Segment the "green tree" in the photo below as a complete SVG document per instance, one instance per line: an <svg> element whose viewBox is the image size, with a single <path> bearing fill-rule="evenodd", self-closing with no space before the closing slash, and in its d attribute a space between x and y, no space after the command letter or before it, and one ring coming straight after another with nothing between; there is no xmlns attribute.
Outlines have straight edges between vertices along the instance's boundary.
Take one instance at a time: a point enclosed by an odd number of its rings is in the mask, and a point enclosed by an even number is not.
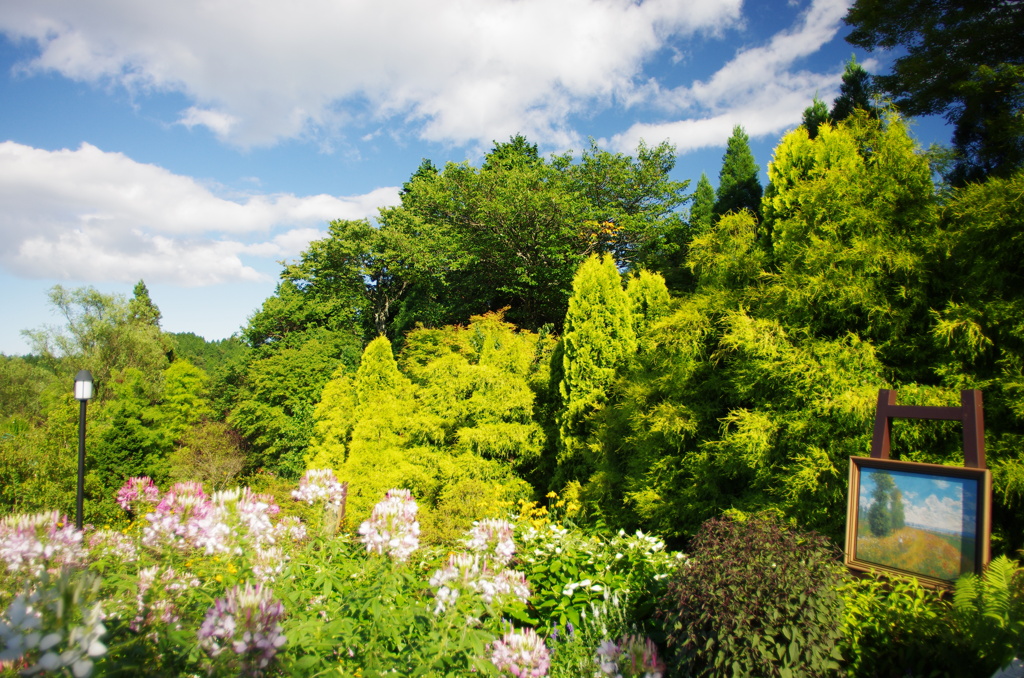
<svg viewBox="0 0 1024 678"><path fill-rule="evenodd" d="M419 321L434 327L468 320L470 316L508 307L507 318L522 328L536 329L546 324L561 326L575 269L591 253L612 253L622 266L666 256L668 249L678 248L683 222L677 210L683 203L686 183L668 179L675 160L673 149L667 143L651 148L641 145L635 157L605 152L593 144L576 161L570 153L543 159L523 137L513 137L509 142L496 144L480 168L450 162L440 173L418 173L407 185L400 206L382 210L380 217L382 246L380 260L402 285L396 300L388 309L387 335L398 336Z"/></svg>
<svg viewBox="0 0 1024 678"><path fill-rule="evenodd" d="M247 444L247 466L251 469L263 468L287 477L296 477L305 470L304 457L313 427L313 412L325 384L340 365L354 366L359 356L359 340L351 334L313 328L306 331L290 333L283 341L254 351L250 362L240 380L234 406L226 422L242 435Z"/></svg>
<svg viewBox="0 0 1024 678"><path fill-rule="evenodd" d="M875 487L872 493L872 503L867 512L867 518L870 531L875 537L885 537L892 533L895 528L893 498L897 490L891 475L883 470L872 474L872 478L875 482ZM902 513L902 502L900 510Z"/></svg>
<svg viewBox="0 0 1024 678"><path fill-rule="evenodd" d="M716 217L734 211L745 209L750 210L753 214L758 215L763 190L759 178L759 170L749 146L749 138L741 126L737 125L730 136L720 172L714 212Z"/></svg>
<svg viewBox="0 0 1024 678"><path fill-rule="evenodd" d="M182 482L195 481L203 483L204 487L213 490L223 490L238 484L238 478L245 465L245 456L240 448L241 438L223 422L203 421L187 430L180 438L179 445L169 457L167 465L167 473L170 482Z"/></svg>
<svg viewBox="0 0 1024 678"><path fill-rule="evenodd" d="M607 255L601 258L592 255L585 261L575 276L562 338L560 395L561 407L558 413L559 445L557 456L561 480L585 479L596 466L596 455L590 439L593 428L593 416L605 404L609 389L619 369L636 352L637 346L631 299L623 289L621 278L613 259Z"/></svg>
<svg viewBox="0 0 1024 678"><path fill-rule="evenodd" d="M135 306L121 295L106 295L91 287L68 290L58 284L49 291L50 302L64 318L65 325L24 332L35 355L56 372L66 374L69 380L79 369L89 369L96 383L97 395L102 399L108 396L107 387L115 371L133 368L149 376L148 382L155 385L158 377L167 366L170 344L155 322L160 313L151 302L143 308L141 299L133 299Z"/></svg>
<svg viewBox="0 0 1024 678"><path fill-rule="evenodd" d="M1024 327L1019 319L1024 317L1024 274L1019 263L1024 259L1024 241L1019 224L1024 223L1024 170L1006 179L993 178L952 191L941 212L941 235L934 247L936 280L940 281L933 304L931 333L936 359L933 363L934 374L950 389L979 388L985 394L986 460L993 473L993 494L999 498L994 507L993 539L998 548L1008 551L1024 543L1024 461L1020 453L1024 438Z"/></svg>
<svg viewBox="0 0 1024 678"><path fill-rule="evenodd" d="M874 118L860 110L836 127L824 126L813 141L802 127L786 135L777 147L769 171L772 186L763 203L764 225L770 231L774 273L764 281L762 301L786 326L804 327L816 336L839 338L851 332L875 342L885 361L909 377L927 361L928 291L927 249L938 233L934 193L929 164L898 117Z"/></svg>
<svg viewBox="0 0 1024 678"><path fill-rule="evenodd" d="M415 330L408 338L402 360L409 375L400 370L389 341L382 336L368 344L357 371L339 370L326 386L315 412L315 423L307 460L309 468L335 468L340 479L349 483L349 521L353 526L365 517L388 489L399 486L412 490L423 510L421 518L425 536L432 540L452 540L484 513L493 513L498 502L523 493L525 485L510 472L537 457L543 439L538 426L531 421L533 397L527 376L533 371L536 335L518 334L497 316L475 317L470 326Z"/></svg>
<svg viewBox="0 0 1024 678"><path fill-rule="evenodd" d="M90 456L89 467L97 473L102 486L110 495L111 504L115 492L131 476L151 476L158 484L166 481L166 461L173 448L173 432L164 426L159 408L154 403L152 388L147 375L134 368L127 368L114 374L112 386L113 395L103 414L107 424L100 428L99 439Z"/></svg>
<svg viewBox="0 0 1024 678"><path fill-rule="evenodd" d="M129 311L132 321L145 324L150 324L158 328L162 316L159 310L153 302L144 281L140 280L135 286L133 290L133 296L129 303Z"/></svg>
<svg viewBox="0 0 1024 678"><path fill-rule="evenodd" d="M298 261L285 266L280 275L280 281L275 292L249 320L243 334L249 345L255 347L279 343L291 334L311 330L325 330L362 337L372 331L374 321L371 296L374 286L367 284L367 275L372 273L374 257L378 250L378 233L367 221L335 221L330 224L327 237L311 242Z"/></svg>
<svg viewBox="0 0 1024 678"><path fill-rule="evenodd" d="M711 229L715 202L715 190L703 171L698 181L690 212L689 226L692 234L697 237Z"/></svg>
<svg viewBox="0 0 1024 678"><path fill-rule="evenodd" d="M925 0L856 0L844 20L853 29L846 41L865 49L900 49L903 53L895 59L891 74L877 75L873 80L881 91L892 96L896 105L907 115L943 114L955 127L953 142L960 155L950 175L956 185L993 175L1006 177L1024 163L1024 44L1019 38L1024 32L1024 11L1020 3L989 0L971 3L938 3Z"/></svg>
<svg viewBox="0 0 1024 678"><path fill-rule="evenodd" d="M892 527L895 532L904 528L906 524L905 508L901 491L895 488L891 496L891 517Z"/></svg>
<svg viewBox="0 0 1024 678"><path fill-rule="evenodd" d="M819 127L823 124L830 122L830 118L827 106L824 102L815 95L811 106L804 110L802 121L803 127L807 130L809 138L813 140L817 135Z"/></svg>
<svg viewBox="0 0 1024 678"><path fill-rule="evenodd" d="M670 313L672 309L671 298L664 277L659 274L642 269L627 279L626 293L630 300L635 334L638 339L646 333L650 326Z"/></svg>
<svg viewBox="0 0 1024 678"><path fill-rule="evenodd" d="M206 372L186 360L182 359L173 362L164 372L164 383L159 405L160 415L164 426L175 440L179 439L190 429L205 421L214 419L215 413L211 402L210 379Z"/></svg>
<svg viewBox="0 0 1024 678"><path fill-rule="evenodd" d="M837 123L851 116L855 110L860 109L872 112L876 111L872 101L872 91L869 73L856 61L856 56L852 55L845 67L840 88L840 93L834 101L830 116L831 120Z"/></svg>

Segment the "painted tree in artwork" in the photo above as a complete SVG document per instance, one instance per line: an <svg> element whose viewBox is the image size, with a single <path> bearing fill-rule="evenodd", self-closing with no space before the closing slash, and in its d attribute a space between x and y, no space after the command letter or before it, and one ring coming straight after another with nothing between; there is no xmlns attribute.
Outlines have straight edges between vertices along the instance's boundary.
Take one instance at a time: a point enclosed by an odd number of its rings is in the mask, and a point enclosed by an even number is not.
<svg viewBox="0 0 1024 678"><path fill-rule="evenodd" d="M894 489L891 498L891 507L890 505L892 530L897 531L905 527L906 523L904 503L903 504L902 493L899 489Z"/></svg>
<svg viewBox="0 0 1024 678"><path fill-rule="evenodd" d="M902 520L904 513L901 496L891 475L885 472L879 472L871 474L876 484L871 496L873 501L867 513L868 525L872 534L877 537L883 537L887 536L897 529L896 522L897 515Z"/></svg>

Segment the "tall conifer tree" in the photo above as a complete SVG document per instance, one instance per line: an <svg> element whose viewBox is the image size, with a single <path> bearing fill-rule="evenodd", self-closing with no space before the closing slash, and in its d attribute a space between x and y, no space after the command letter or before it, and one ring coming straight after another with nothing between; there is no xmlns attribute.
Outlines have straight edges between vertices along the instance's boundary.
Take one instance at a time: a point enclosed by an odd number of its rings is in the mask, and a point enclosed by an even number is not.
<svg viewBox="0 0 1024 678"><path fill-rule="evenodd" d="M719 182L714 209L715 216L720 216L729 212L748 208L755 215L759 214L759 209L762 192L762 188L759 178L759 170L749 146L749 138L741 126L737 125L728 141L719 178Z"/></svg>
<svg viewBox="0 0 1024 678"><path fill-rule="evenodd" d="M819 127L823 124L829 121L829 114L828 109L824 101L815 96L810 106L804 110L802 121L803 126L807 129L809 138L813 140L817 135Z"/></svg>
<svg viewBox="0 0 1024 678"><path fill-rule="evenodd" d="M612 257L606 254L602 259L592 254L582 265L574 278L563 338L562 364L563 370L559 390L562 406L558 416L559 434L558 462L561 480L584 479L593 468L595 461L586 453L588 436L592 433L592 417L606 402L609 388L620 366L636 351L637 341L634 326L631 299L624 290L619 272Z"/></svg>
<svg viewBox="0 0 1024 678"><path fill-rule="evenodd" d="M870 76L867 72L852 55L850 61L846 64L839 95L834 101L830 117L835 122L839 122L851 116L854 110L862 109L875 114L875 109L871 102L871 95Z"/></svg>
<svg viewBox="0 0 1024 678"><path fill-rule="evenodd" d="M706 174L702 172L693 197L693 205L690 212L689 226L694 237L709 231L712 225L715 202L715 191Z"/></svg>

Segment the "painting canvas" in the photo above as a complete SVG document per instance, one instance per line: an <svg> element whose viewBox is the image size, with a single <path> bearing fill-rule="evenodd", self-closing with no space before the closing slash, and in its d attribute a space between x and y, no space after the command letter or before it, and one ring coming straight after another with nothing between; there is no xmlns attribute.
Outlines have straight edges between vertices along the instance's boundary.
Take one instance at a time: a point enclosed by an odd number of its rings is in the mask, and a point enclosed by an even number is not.
<svg viewBox="0 0 1024 678"><path fill-rule="evenodd" d="M853 457L851 461L850 514L847 535L847 563L862 569L894 570L936 582L952 582L963 573L979 571L988 555L988 504L991 478L986 470Z"/></svg>

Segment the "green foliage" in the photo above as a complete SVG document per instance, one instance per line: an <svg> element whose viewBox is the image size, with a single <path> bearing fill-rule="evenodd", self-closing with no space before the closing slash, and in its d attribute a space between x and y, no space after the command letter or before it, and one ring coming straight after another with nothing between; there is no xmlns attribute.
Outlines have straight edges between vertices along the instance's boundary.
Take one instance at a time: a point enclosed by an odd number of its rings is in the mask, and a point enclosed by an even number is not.
<svg viewBox="0 0 1024 678"><path fill-rule="evenodd" d="M586 452L594 413L604 405L609 388L621 366L635 353L637 348L631 299L623 289L621 279L613 259L606 255L603 259L593 255L581 266L573 281L573 292L565 322L565 332L562 338L562 377L559 387L561 408L558 414L559 436L558 463L562 480L585 478L596 465L592 453Z"/></svg>
<svg viewBox="0 0 1024 678"><path fill-rule="evenodd" d="M35 420L43 415L39 407L45 390L69 389L68 383L60 379L51 371L33 361L20 357L11 357L0 355L0 422L16 417L26 420Z"/></svg>
<svg viewBox="0 0 1024 678"><path fill-rule="evenodd" d="M876 342L888 364L907 366L924 356L916 348L925 342L922 330L927 324L925 288L927 241L936 229L933 189L927 160L919 154L903 123L892 117L876 119L861 111L839 125L822 127L813 142L802 127L788 134L777 148L768 172L772 185L763 203L764 220L771 233L775 271L763 291L767 310L787 325L807 328L816 335L837 338L850 331Z"/></svg>
<svg viewBox="0 0 1024 678"><path fill-rule="evenodd" d="M989 563L981 577L967 573L957 580L953 601L951 633L953 639L966 646L963 666L972 665L974 672L991 673L1006 665L1024 650L1024 572L1016 561L1001 555Z"/></svg>
<svg viewBox="0 0 1024 678"><path fill-rule="evenodd" d="M979 388L984 392L988 465L993 469L993 494L996 498L994 536L1007 552L1024 544L1024 488L1020 457L1022 426L1024 422L1024 322L1024 280L1019 263L1024 255L1024 242L1019 225L1024 219L1024 203L1019 199L1024 187L1024 171L1008 179L994 178L953 191L943 209L941 239L936 243L937 271L945 304L933 304L931 340L938 357L934 368L942 383L952 388Z"/></svg>
<svg viewBox="0 0 1024 678"><path fill-rule="evenodd" d="M395 672L410 676L463 675L497 675L493 665L486 661L486 645L500 634L495 612L476 595L463 595L446 612L435 614L425 580L436 561L421 562L413 566L397 564L387 558L366 556L363 545L337 541L321 543L304 551L289 568L289 577L278 592L294 612L288 622L288 646L284 660L300 675L317 675L328 670L344 676L381 676Z"/></svg>
<svg viewBox="0 0 1024 678"><path fill-rule="evenodd" d="M1024 164L1024 51L1018 38L1024 31L1024 13L1019 4L990 0L969 4L929 2L925 0L899 0L895 2L856 0L844 20L853 30L846 41L868 50L902 48L902 54L894 60L891 73L875 76L874 81L881 91L893 96L896 104L907 115L943 114L955 126L954 143L960 155L951 175L955 183L962 184L991 176L1008 176Z"/></svg>
<svg viewBox="0 0 1024 678"><path fill-rule="evenodd" d="M872 496L873 502L867 513L867 518L870 530L877 537L884 537L903 527L903 506L900 494L891 475L885 471L871 474L876 484Z"/></svg>
<svg viewBox="0 0 1024 678"><path fill-rule="evenodd" d="M401 206L381 211L382 262L387 262L399 293L387 311L387 332L394 336L419 321L429 326L465 322L470 316L507 307L509 320L526 329L562 324L573 275L580 264L590 253L612 253L620 265L658 258L676 245L682 221L676 211L684 200L685 182L673 182L667 177L674 164L674 152L668 144L639 148L635 157L609 153L592 144L576 161L570 153L542 160L533 146L518 136L498 145L485 157L482 168L450 163L439 172L418 173L406 184Z"/></svg>
<svg viewBox="0 0 1024 678"><path fill-rule="evenodd" d="M158 374L168 365L167 354L171 346L158 327L159 312L149 299L144 285L140 285L145 297L129 301L119 295L105 295L91 287L68 290L57 284L49 292L50 303L64 317L65 325L24 332L33 350L56 374L67 374L67 384L78 370L87 369L92 373L96 386L97 398L107 398L107 388L115 371L133 368L147 374Z"/></svg>
<svg viewBox="0 0 1024 678"><path fill-rule="evenodd" d="M716 519L706 523L691 544L691 558L670 577L667 594L660 603L673 665L681 675L718 676L804 676L833 675L839 668L839 651L842 605L837 589L845 574L835 562L835 550L825 539L813 534L801 534L767 517L752 517L742 521Z"/></svg>
<svg viewBox="0 0 1024 678"><path fill-rule="evenodd" d="M162 314L152 300L147 287L141 279L133 289L133 294L132 298L129 302L129 314L133 322L144 324L149 324L158 328Z"/></svg>
<svg viewBox="0 0 1024 678"><path fill-rule="evenodd" d="M717 216L746 209L756 215L760 214L760 204L763 190L759 179L759 170L749 146L749 138L741 126L736 125L727 143L727 148L723 158L723 164L719 174L719 181L713 213Z"/></svg>
<svg viewBox="0 0 1024 678"><path fill-rule="evenodd" d="M857 61L855 55L851 56L845 67L840 88L840 93L834 101L830 116L831 120L836 123L843 121L852 115L855 110L859 109L875 113L876 110L872 103L872 88L870 82L871 77L867 72Z"/></svg>
<svg viewBox="0 0 1024 678"><path fill-rule="evenodd" d="M706 175L703 171L697 184L693 199L693 203L690 209L690 215L689 224L691 232L694 236L700 235L706 232L711 228L713 221L715 194L714 189Z"/></svg>
<svg viewBox="0 0 1024 678"><path fill-rule="evenodd" d="M164 372L163 390L160 399L160 408L164 426L168 429L171 436L175 441L191 428L196 426L205 420L213 419L215 414L210 401L210 379L206 372L186 360L182 359L173 362Z"/></svg>
<svg viewBox="0 0 1024 678"><path fill-rule="evenodd" d="M820 126L830 121L828 109L825 103L815 95L811 106L804 110L802 121L802 125L807 131L809 138L812 140L816 137Z"/></svg>
<svg viewBox="0 0 1024 678"><path fill-rule="evenodd" d="M943 624L946 608L938 591L923 588L915 579L893 579L881 577L850 579L839 590L844 603L843 612L842 643L845 669L852 678L900 678L907 675L934 675L950 668L949 660L940 649L944 647Z"/></svg>
<svg viewBox="0 0 1024 678"><path fill-rule="evenodd" d="M587 623L587 616L600 609L608 613L608 602L620 619L618 628L607 630L604 639L639 627L649 634L654 626L654 605L664 592L666 579L679 566L682 554L669 554L662 539L639 532L632 536L621 532L611 537L590 534L577 528L542 521L535 527L521 519L519 533L522 546L519 565L526 575L533 593L529 614L530 623L547 632L571 624L578 629Z"/></svg>
<svg viewBox="0 0 1024 678"><path fill-rule="evenodd" d="M286 341L254 351L252 358L241 382L235 406L227 422L242 435L248 444L248 465L253 469L263 468L290 477L297 477L305 470L304 457L313 427L313 411L324 386L339 365L354 366L358 356L358 340L351 334L312 329L290 335Z"/></svg>
<svg viewBox="0 0 1024 678"><path fill-rule="evenodd" d="M349 486L348 514L352 525L365 518L383 493L395 486L410 489L421 505L424 539L448 543L468 528L473 519L494 515L500 505L525 493L525 483L514 476L513 469L528 473L540 456L544 433L532 419L534 399L531 383L547 356L544 350L538 353L539 335L518 332L497 314L475 317L468 327L417 330L409 334L401 357L406 376L393 356L390 342L382 336L369 343L355 375L341 368L325 387L314 414L315 421L306 462L309 468L333 468Z"/></svg>
<svg viewBox="0 0 1024 678"><path fill-rule="evenodd" d="M369 295L365 280L380 235L367 221L331 221L327 237L310 243L297 262L285 266L280 275L281 280L275 292L249 320L243 334L251 347L268 346L287 341L293 334L317 330L362 337L372 326ZM287 342L295 347L295 338Z"/></svg>
<svg viewBox="0 0 1024 678"><path fill-rule="evenodd" d="M644 335L652 324L669 314L672 307L671 298L664 277L659 274L642 269L629 277L626 284L626 293L630 300L635 335L639 338Z"/></svg>
<svg viewBox="0 0 1024 678"><path fill-rule="evenodd" d="M178 439L178 446L169 456L166 466L166 474L171 482L181 482L196 481L214 490L222 490L237 484L237 479L245 465L245 457L240 447L239 436L223 422L203 421L186 430Z"/></svg>

